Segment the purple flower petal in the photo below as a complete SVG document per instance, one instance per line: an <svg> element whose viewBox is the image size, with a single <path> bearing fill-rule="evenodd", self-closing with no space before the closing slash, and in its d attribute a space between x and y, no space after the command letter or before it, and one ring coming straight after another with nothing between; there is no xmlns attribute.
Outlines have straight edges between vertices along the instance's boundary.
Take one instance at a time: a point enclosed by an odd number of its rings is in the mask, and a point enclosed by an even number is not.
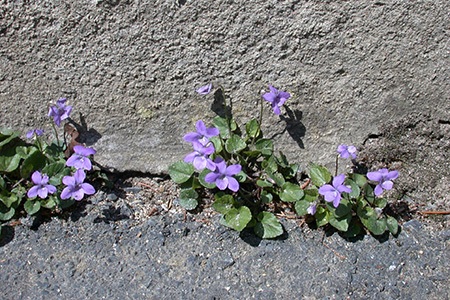
<svg viewBox="0 0 450 300"><path fill-rule="evenodd" d="M345 176L344 174L340 174L340 175L334 177L333 180L333 187L337 188L337 187L342 185L345 180Z"/></svg>
<svg viewBox="0 0 450 300"><path fill-rule="evenodd" d="M366 175L369 180L376 181L378 182L382 180L383 176L380 172L368 172L367 175Z"/></svg>
<svg viewBox="0 0 450 300"><path fill-rule="evenodd" d="M42 180L42 176L40 172L38 171L34 171L31 177L31 178L34 184L38 185L41 184Z"/></svg>
<svg viewBox="0 0 450 300"><path fill-rule="evenodd" d="M242 170L242 166L238 164L234 164L236 165L231 165L227 167L224 173L227 176L232 176L237 174Z"/></svg>
<svg viewBox="0 0 450 300"><path fill-rule="evenodd" d="M96 193L95 189L91 184L87 183L83 183L82 185L81 183L81 188L84 192L86 194L91 195Z"/></svg>
<svg viewBox="0 0 450 300"><path fill-rule="evenodd" d="M210 84L203 86L197 89L196 92L200 94L201 95L206 95L210 93L212 88L212 83L211 82Z"/></svg>
<svg viewBox="0 0 450 300"><path fill-rule="evenodd" d="M29 198L33 198L37 197L38 193L39 187L38 185L34 185L36 186L31 187L29 191L28 190L27 195Z"/></svg>
<svg viewBox="0 0 450 300"><path fill-rule="evenodd" d="M235 178L231 177L226 177L228 180L228 187L231 191L236 192L239 190L239 184L237 180Z"/></svg>
<svg viewBox="0 0 450 300"><path fill-rule="evenodd" d="M228 184L228 178L226 177L222 177L224 178L217 178L215 182L217 187L221 190L225 190L227 188Z"/></svg>

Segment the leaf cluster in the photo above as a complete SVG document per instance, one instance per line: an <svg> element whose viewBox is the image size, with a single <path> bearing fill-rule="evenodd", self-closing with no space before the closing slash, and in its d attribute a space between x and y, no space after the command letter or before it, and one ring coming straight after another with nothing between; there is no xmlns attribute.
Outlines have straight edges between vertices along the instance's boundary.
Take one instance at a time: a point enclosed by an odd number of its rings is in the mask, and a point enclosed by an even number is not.
<svg viewBox="0 0 450 300"><path fill-rule="evenodd" d="M241 129L235 120L218 116L213 119L213 125L219 129L220 134L210 139L216 149L211 158L219 156L225 159L228 164L238 164L242 165L242 171L235 176L241 186L237 193L218 191L214 184L206 183L205 176L211 171L207 169L197 173L191 164L180 161L175 163L169 167L169 173L173 181L181 185L179 202L186 210L191 210L197 207L205 189L215 190L213 208L223 215L221 223L240 232L245 228L252 228L257 235L263 238L273 238L281 235L283 231L281 224L274 214L284 202L287 206L303 198L304 194L298 183L297 177L299 166L288 162L285 155L281 152L275 154L273 141L264 137L257 119L252 119Z"/></svg>
<svg viewBox="0 0 450 300"><path fill-rule="evenodd" d="M323 201L319 195L318 190L319 187L331 181L332 177L331 173L325 167L311 163L309 174L312 184L310 188L304 190L305 197L295 203L295 208L298 215L304 217L307 213L307 208L314 203L317 203L316 212L313 217L318 227L330 225L339 231L344 232L347 237L353 237L363 232L364 228L375 235L379 235L384 234L387 230L394 235L398 233L398 221L393 217L385 214L384 210L388 203L385 198L375 196L373 184L371 184L363 174L349 173L345 181L345 185L351 187L352 193L343 193L339 205L335 208L331 203Z"/></svg>
<svg viewBox="0 0 450 300"><path fill-rule="evenodd" d="M283 152L275 153L273 141L264 137L258 120L252 119L241 129L234 119L217 116L213 120L213 125L220 130L220 135L210 139L216 149L211 158L219 156L225 159L228 164L240 164L243 170L235 176L240 184L239 192L219 191L214 184L206 183L205 176L211 171L207 169L197 173L192 164L180 161L169 166L169 174L174 182L178 183L181 188L179 200L181 206L188 210L196 209L206 190L211 190L214 194L212 207L223 215L221 223L238 231L248 228L253 228L254 232L262 238L273 238L283 234L283 229L275 214L286 207L292 207L299 217L308 215L308 209L312 204L317 208L316 212L307 219L314 221L318 227L329 225L351 237L362 233L364 228L376 236L388 231L395 235L398 230L398 224L395 218L386 215L383 211L387 204L387 199L374 197L374 187L363 174L348 173L344 184L352 189L351 193L343 193L339 206L335 208L332 203L326 202L318 191L320 187L331 182L333 176L325 167L311 163L308 176L311 183L302 190L298 177L300 173L298 165L289 163Z"/></svg>

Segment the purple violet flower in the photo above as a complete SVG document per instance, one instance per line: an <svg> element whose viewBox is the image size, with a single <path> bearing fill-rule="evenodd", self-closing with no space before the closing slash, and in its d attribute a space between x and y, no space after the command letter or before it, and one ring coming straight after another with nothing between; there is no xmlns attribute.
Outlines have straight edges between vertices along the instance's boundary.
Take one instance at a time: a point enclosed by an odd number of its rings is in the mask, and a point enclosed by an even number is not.
<svg viewBox="0 0 450 300"><path fill-rule="evenodd" d="M198 170L200 171L206 168L207 168L212 171L215 169L215 165L209 157L210 154L214 153L215 149L213 145L211 143L209 146L205 146L199 143L193 143L194 151L186 156L183 160L188 163L193 163L194 167Z"/></svg>
<svg viewBox="0 0 450 300"><path fill-rule="evenodd" d="M199 143L204 146L205 146L210 142L208 138L219 135L219 131L217 128L213 127L207 128L202 120L198 120L196 123L196 128L197 132L190 132L186 134L183 138L185 141L192 143Z"/></svg>
<svg viewBox="0 0 450 300"><path fill-rule="evenodd" d="M26 133L26 137L29 139L33 138L35 136L39 136L43 135L44 131L40 129L34 129L32 130L31 130Z"/></svg>
<svg viewBox="0 0 450 300"><path fill-rule="evenodd" d="M356 159L356 155L357 151L356 147L352 145L348 146L344 144L342 144L338 146L337 151L342 158L346 159L350 157L351 155L352 159Z"/></svg>
<svg viewBox="0 0 450 300"><path fill-rule="evenodd" d="M270 92L266 93L262 96L266 101L270 102L273 110L276 115L280 115L280 108L284 103L287 99L289 99L291 95L287 92L277 90L277 89L270 85L269 86Z"/></svg>
<svg viewBox="0 0 450 300"><path fill-rule="evenodd" d="M75 153L67 160L66 165L70 167L75 167L76 169L80 169L91 170L92 166L92 164L89 158L90 155L94 155L97 151L92 148L88 148L81 145L77 145L73 147Z"/></svg>
<svg viewBox="0 0 450 300"><path fill-rule="evenodd" d="M389 171L386 167L381 169L377 171L367 173L367 178L370 180L378 182L374 190L375 195L378 196L382 194L383 193L383 189L386 190L391 190L393 186L393 184L392 180L396 179L399 175L399 171Z"/></svg>
<svg viewBox="0 0 450 300"><path fill-rule="evenodd" d="M336 208L338 207L341 199L341 193L345 192L349 193L353 191L347 186L343 185L344 179L345 181L345 177L344 173L334 177L332 183L332 185L328 184L323 185L319 189L319 194L323 195L325 199L325 201L329 202L333 202L333 206Z"/></svg>
<svg viewBox="0 0 450 300"><path fill-rule="evenodd" d="M57 101L56 106L51 106L49 110L48 116L53 117L54 121L57 126L60 126L62 120L64 120L68 118L72 110L72 106L66 106L65 103L68 100L65 98L61 98Z"/></svg>
<svg viewBox="0 0 450 300"><path fill-rule="evenodd" d="M38 171L35 171L32 175L31 177L32 181L35 185L27 192L27 196L30 198L34 198L38 196L43 199L47 198L48 194L52 194L56 192L56 187L50 184L48 184L49 178L46 174L42 174Z"/></svg>
<svg viewBox="0 0 450 300"><path fill-rule="evenodd" d="M95 194L95 189L92 185L88 183L84 183L86 175L82 169L78 169L74 174L74 176L64 176L62 181L67 187L64 188L60 195L61 199L67 199L72 198L77 201L82 200L85 194L90 195Z"/></svg>
<svg viewBox="0 0 450 300"><path fill-rule="evenodd" d="M204 86L203 86L197 89L196 92L201 95L206 95L210 93L212 88L212 83L209 84Z"/></svg>
<svg viewBox="0 0 450 300"><path fill-rule="evenodd" d="M308 214L313 215L316 213L317 208L317 204L314 202L308 207L307 212Z"/></svg>
<svg viewBox="0 0 450 300"><path fill-rule="evenodd" d="M242 166L238 164L227 166L225 161L221 157L217 157L214 161L216 167L214 171L210 173L205 176L205 181L208 183L215 183L217 187L221 190L225 190L227 188L236 193L239 189L239 184L237 180L233 176L237 174L242 170Z"/></svg>

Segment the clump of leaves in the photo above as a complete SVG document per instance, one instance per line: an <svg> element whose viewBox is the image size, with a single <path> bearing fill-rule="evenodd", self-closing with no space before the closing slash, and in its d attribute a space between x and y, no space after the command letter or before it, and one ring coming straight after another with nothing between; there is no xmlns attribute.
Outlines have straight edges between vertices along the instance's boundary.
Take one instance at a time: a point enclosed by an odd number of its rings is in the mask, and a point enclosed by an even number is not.
<svg viewBox="0 0 450 300"><path fill-rule="evenodd" d="M212 207L222 215L221 223L238 231L248 228L253 228L254 232L262 238L274 238L283 234L283 229L275 214L287 207L294 209L299 216L309 215L319 227L329 225L351 236L359 234L364 227L375 235L383 234L387 229L393 234L397 233L398 225L396 219L383 213L388 201L379 197L381 188L388 189L392 188L391 180L398 175L385 176L386 170L377 171L385 173L366 177L361 174L352 173L333 176L325 167L315 164L311 164L306 184L300 181L299 165L288 161L285 155L280 151L275 151L272 139L265 138L261 128L263 109L263 99L271 104L274 114L279 115L283 103L292 96L269 85L270 92L262 94L260 117L249 121L241 126L233 118L231 114L224 116L216 116L212 121L213 126L208 128L200 119L196 124L197 131L186 134L183 140L192 143L194 151L186 156L184 160L172 164L169 168L169 173L173 181L179 184L181 188L179 199L181 206L190 211L196 208L207 190L213 191L214 197ZM340 145L338 151L342 158L356 158L356 148L352 146ZM204 95L209 94L212 88L211 84L197 89L198 94ZM224 111L229 111L223 96ZM374 191L374 185L370 180L379 182ZM218 94L223 95L223 90Z"/></svg>
<svg viewBox="0 0 450 300"><path fill-rule="evenodd" d="M60 140L55 125L60 126L62 121L69 117L72 107L65 105L66 98L59 99L56 106L52 106L49 111L49 116L53 118L52 126L55 133L55 141L47 142L44 135L44 131L39 129L31 130L27 133L27 140L23 139L20 132L7 129L0 129L0 223L6 222L19 214L23 211L29 215L33 215L44 209L55 211L67 208L83 198L85 194L92 194L96 191L89 183L83 182L86 175L84 171L92 170L89 156L96 152L91 148L86 148L77 141L78 133L74 127L67 123L64 127L64 140ZM91 180L97 177L108 179L98 169L90 173ZM78 180L72 179L73 172Z"/></svg>

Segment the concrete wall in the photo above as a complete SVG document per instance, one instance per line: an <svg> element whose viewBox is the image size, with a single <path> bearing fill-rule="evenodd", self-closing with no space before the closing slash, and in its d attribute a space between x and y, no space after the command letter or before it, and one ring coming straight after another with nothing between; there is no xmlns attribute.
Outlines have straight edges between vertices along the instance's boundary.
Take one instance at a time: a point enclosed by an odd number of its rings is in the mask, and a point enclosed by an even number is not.
<svg viewBox="0 0 450 300"><path fill-rule="evenodd" d="M25 131L40 125L50 132L47 114L49 104L65 96L74 107L72 120L84 128L85 141L97 149L96 161L119 170L137 170L147 172L164 172L169 164L183 157L191 147L182 141L183 134L192 130L197 119L209 120L214 116L212 95L200 97L194 89L209 82L223 86L233 103L233 113L242 123L258 113L258 98L269 83L294 95L280 117L272 115L268 106L264 113L265 131L277 140L277 148L304 166L310 161L333 163L335 149L339 143L361 144L369 134L374 134L385 121L398 119L415 112L425 111L438 118L449 120L450 103L449 90L449 1L217 1L205 0L104 1L3 1L0 5L0 125Z"/></svg>

